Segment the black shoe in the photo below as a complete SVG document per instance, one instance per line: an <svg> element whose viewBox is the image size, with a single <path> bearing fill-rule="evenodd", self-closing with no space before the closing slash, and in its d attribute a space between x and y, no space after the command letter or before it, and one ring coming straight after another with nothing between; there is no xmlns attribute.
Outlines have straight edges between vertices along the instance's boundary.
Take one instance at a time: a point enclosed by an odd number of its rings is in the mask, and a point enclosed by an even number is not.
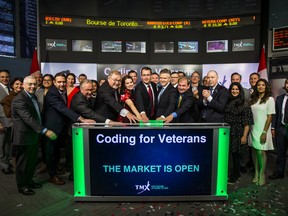
<svg viewBox="0 0 288 216"><path fill-rule="evenodd" d="M275 180L276 179L280 179L284 178L284 174L283 173L275 172L274 174L269 176L268 179Z"/></svg>
<svg viewBox="0 0 288 216"><path fill-rule="evenodd" d="M14 174L14 171L9 168L5 168L7 169L2 169L2 171L3 173L8 175L13 174Z"/></svg>
<svg viewBox="0 0 288 216"><path fill-rule="evenodd" d="M42 188L42 184L34 182L29 186L34 189Z"/></svg>
<svg viewBox="0 0 288 216"><path fill-rule="evenodd" d="M240 171L242 174L246 174L247 172L246 167L242 167L241 165L240 170Z"/></svg>
<svg viewBox="0 0 288 216"><path fill-rule="evenodd" d="M33 195L36 193L30 188L27 187L23 189L19 189L18 192L23 194L24 195L28 195L26 196Z"/></svg>
<svg viewBox="0 0 288 216"><path fill-rule="evenodd" d="M228 179L228 184L232 184L236 183L239 179L240 178L232 177Z"/></svg>

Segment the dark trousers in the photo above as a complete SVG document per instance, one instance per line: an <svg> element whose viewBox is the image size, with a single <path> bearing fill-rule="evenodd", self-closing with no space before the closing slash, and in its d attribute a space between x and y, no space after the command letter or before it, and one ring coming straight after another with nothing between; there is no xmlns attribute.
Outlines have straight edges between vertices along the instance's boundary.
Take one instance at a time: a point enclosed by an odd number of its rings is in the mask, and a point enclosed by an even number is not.
<svg viewBox="0 0 288 216"><path fill-rule="evenodd" d="M53 141L48 138L45 137L44 140L45 145L46 161L47 168L49 176L52 177L56 176L57 172L57 165L60 159L60 153L61 139L57 138L57 139Z"/></svg>
<svg viewBox="0 0 288 216"><path fill-rule="evenodd" d="M241 156L240 154L236 152L232 152L232 173L233 177L238 178L241 176L240 171L240 160Z"/></svg>
<svg viewBox="0 0 288 216"><path fill-rule="evenodd" d="M276 166L276 171L282 174L284 174L286 161L286 154L288 142L288 128L284 126L281 126L277 128L276 133L277 134L276 137L277 153Z"/></svg>
<svg viewBox="0 0 288 216"><path fill-rule="evenodd" d="M15 146L16 152L16 180L18 189L22 189L26 187L29 187L33 182L33 177L35 172L37 159L38 148L38 144L34 145L31 145Z"/></svg>

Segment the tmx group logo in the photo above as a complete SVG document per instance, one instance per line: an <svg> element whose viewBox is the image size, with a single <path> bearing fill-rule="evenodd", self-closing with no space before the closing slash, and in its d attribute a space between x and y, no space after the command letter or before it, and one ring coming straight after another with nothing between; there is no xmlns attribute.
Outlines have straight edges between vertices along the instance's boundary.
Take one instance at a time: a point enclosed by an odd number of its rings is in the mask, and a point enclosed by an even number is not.
<svg viewBox="0 0 288 216"><path fill-rule="evenodd" d="M168 190L169 188L163 185L151 185L149 180L148 182L147 180L147 184L141 185L135 185L136 192L137 191L138 191L137 193L138 195L144 193L145 191L149 192L147 191L154 190Z"/></svg>

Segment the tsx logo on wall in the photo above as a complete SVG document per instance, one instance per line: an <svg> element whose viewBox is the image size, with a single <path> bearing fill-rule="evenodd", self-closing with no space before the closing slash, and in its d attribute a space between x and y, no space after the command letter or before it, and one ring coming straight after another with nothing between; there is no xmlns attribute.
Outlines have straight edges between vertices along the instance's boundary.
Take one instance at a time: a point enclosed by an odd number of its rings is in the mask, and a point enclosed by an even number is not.
<svg viewBox="0 0 288 216"><path fill-rule="evenodd" d="M241 40L233 40L232 45L232 50L233 52L240 51L254 51L255 45L255 39L243 39Z"/></svg>
<svg viewBox="0 0 288 216"><path fill-rule="evenodd" d="M51 39L46 39L46 50L49 51L67 51L67 40Z"/></svg>
<svg viewBox="0 0 288 216"><path fill-rule="evenodd" d="M170 188L163 185L151 185L149 180L148 182L147 180L147 183L143 185L135 185L135 188L137 192L137 194L141 194L145 192L148 192L152 190L167 190Z"/></svg>

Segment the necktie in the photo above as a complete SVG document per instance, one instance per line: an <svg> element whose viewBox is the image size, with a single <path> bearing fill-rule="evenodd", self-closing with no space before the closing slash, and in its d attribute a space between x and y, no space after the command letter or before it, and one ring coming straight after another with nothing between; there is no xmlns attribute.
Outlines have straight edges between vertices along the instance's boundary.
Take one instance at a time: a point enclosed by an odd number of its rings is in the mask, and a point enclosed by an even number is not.
<svg viewBox="0 0 288 216"><path fill-rule="evenodd" d="M61 94L61 95L64 101L65 105L67 104L67 100L65 92L64 91L59 93Z"/></svg>
<svg viewBox="0 0 288 216"><path fill-rule="evenodd" d="M5 86L5 90L8 95L9 95L9 90L8 86Z"/></svg>
<svg viewBox="0 0 288 216"><path fill-rule="evenodd" d="M154 116L154 110L153 95L152 90L150 85L148 85L148 92L151 105L151 117Z"/></svg>
<svg viewBox="0 0 288 216"><path fill-rule="evenodd" d="M36 96L31 96L31 99L36 110L38 115L39 122L41 122L41 116L39 106L35 97Z"/></svg>
<svg viewBox="0 0 288 216"><path fill-rule="evenodd" d="M163 86L159 93L158 98L158 103L159 103L161 95L163 94L164 90Z"/></svg>
<svg viewBox="0 0 288 216"><path fill-rule="evenodd" d="M287 99L285 104L284 115L284 124L287 125L288 123L288 99Z"/></svg>
<svg viewBox="0 0 288 216"><path fill-rule="evenodd" d="M177 108L179 108L181 104L182 100L182 95L180 93L178 100Z"/></svg>
<svg viewBox="0 0 288 216"><path fill-rule="evenodd" d="M211 97L213 93L213 87L211 87L209 88L210 92Z"/></svg>
<svg viewBox="0 0 288 216"><path fill-rule="evenodd" d="M114 90L114 93L116 101L118 101L118 97L117 90Z"/></svg>

